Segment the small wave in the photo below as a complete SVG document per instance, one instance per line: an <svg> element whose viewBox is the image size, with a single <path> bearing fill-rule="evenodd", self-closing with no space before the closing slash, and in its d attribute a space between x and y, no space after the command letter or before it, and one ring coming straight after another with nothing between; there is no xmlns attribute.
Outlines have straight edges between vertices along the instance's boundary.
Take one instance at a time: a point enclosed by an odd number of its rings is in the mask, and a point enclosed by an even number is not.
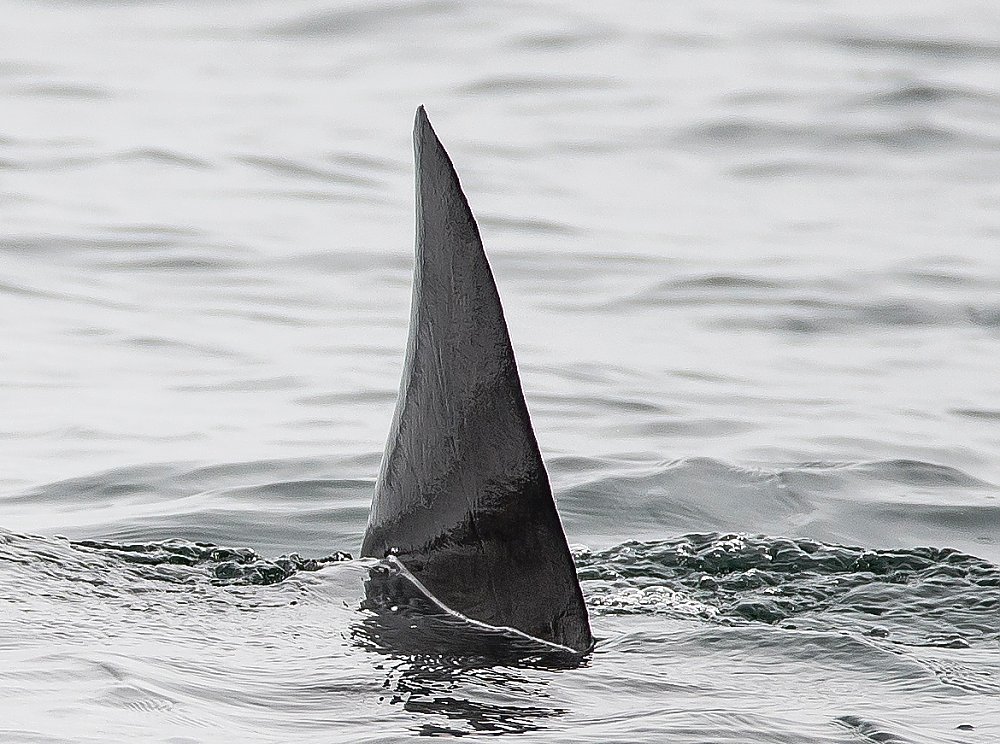
<svg viewBox="0 0 1000 744"><path fill-rule="evenodd" d="M155 225L110 225L102 229L102 234L95 237L85 237L26 235L9 237L0 242L0 254L5 252L39 256L48 255L63 255L93 270L126 273L150 272L201 277L207 282L216 282L219 274L228 274L228 284L255 282L249 272L240 273L247 265L247 255L244 250L230 246L208 245L200 232L193 230L163 228ZM45 298L80 302L117 309L134 309L134 306L100 296L88 296L66 291L54 292L50 290L22 285L22 292L43 292ZM15 288L8 286L0 290L13 292Z"/></svg>
<svg viewBox="0 0 1000 744"><path fill-rule="evenodd" d="M939 125L925 124L905 125L859 129L841 134L840 138L846 143L855 144L875 144L890 149L915 150L935 150L949 146L964 149L971 149L977 146L984 146L990 143L989 139L962 132L956 129Z"/></svg>
<svg viewBox="0 0 1000 744"><path fill-rule="evenodd" d="M996 278L975 273L973 269L961 270L965 267L944 268L945 267L929 267L925 268L901 268L888 274L886 278L904 285L921 288L928 287L952 290L972 290L992 293L1000 291L1000 282Z"/></svg>
<svg viewBox="0 0 1000 744"><path fill-rule="evenodd" d="M551 375L556 378L573 382L592 383L610 383L628 376L633 373L622 367L611 364L586 362L573 365L534 365L527 363L520 365L523 369L528 369L534 372Z"/></svg>
<svg viewBox="0 0 1000 744"><path fill-rule="evenodd" d="M676 144L683 147L737 148L742 152L780 151L799 150L810 153L809 158L787 161L799 172L845 172L844 163L834 163L818 158L817 153L860 151L865 146L876 146L885 150L918 151L938 151L944 148L957 151L992 149L998 144L996 137L977 134L955 127L938 124L901 122L895 125L877 125L864 123L840 124L791 125L783 122L748 118L729 117L723 119L703 122L681 132L673 139Z"/></svg>
<svg viewBox="0 0 1000 744"><path fill-rule="evenodd" d="M959 101L967 101L985 103L1000 103L1000 99L988 93L965 87L920 82L900 85L883 92L869 95L859 99L858 102L864 106L898 108L932 107L945 103Z"/></svg>
<svg viewBox="0 0 1000 744"><path fill-rule="evenodd" d="M820 278L777 282L750 276L730 275L669 279L604 303L602 309L631 311L638 308L703 307L716 310L706 322L715 327L757 329L811 334L840 333L859 328L900 327L1000 327L1000 304L988 297L996 287L990 279L976 279L966 282L955 276L951 296L940 294L927 296L926 284L935 282L934 273L920 272L912 276L895 276L893 282L898 288L904 278L912 287L901 286L898 296L873 297L879 277L847 276L836 282Z"/></svg>
<svg viewBox="0 0 1000 744"><path fill-rule="evenodd" d="M395 401L397 396L397 390L362 390L351 392L342 392L307 395L295 399L295 403L306 406L332 406L350 404L375 404L388 405ZM375 353L373 350L367 353Z"/></svg>
<svg viewBox="0 0 1000 744"><path fill-rule="evenodd" d="M491 256L491 262L502 268L505 274L513 275L524 281L531 280L537 281L549 278L563 282L570 280L577 283L618 274L631 278L638 272L655 276L670 270L674 263L670 258L623 253L584 252L574 248L571 258L561 252L517 250L499 251ZM577 230L573 225L563 225L571 230Z"/></svg>
<svg viewBox="0 0 1000 744"><path fill-rule="evenodd" d="M545 51L561 51L602 44L620 38L620 33L611 27L595 28L578 28L547 32L530 33L519 37L512 42L511 46L515 48Z"/></svg>
<svg viewBox="0 0 1000 744"><path fill-rule="evenodd" d="M872 744L914 744L914 740L893 733L883 724L855 716L841 716L835 719L838 724L842 725L863 741Z"/></svg>
<svg viewBox="0 0 1000 744"><path fill-rule="evenodd" d="M40 83L19 88L22 95L52 98L71 99L89 101L99 101L109 99L113 97L112 93L105 88L91 85L68 83Z"/></svg>
<svg viewBox="0 0 1000 744"><path fill-rule="evenodd" d="M521 233L534 234L564 235L569 236L576 235L579 231L571 225L556 221L529 217L519 218L496 215L483 215L478 218L479 223L485 227Z"/></svg>
<svg viewBox="0 0 1000 744"><path fill-rule="evenodd" d="M9 158L0 162L0 168L9 170L30 171L58 171L77 168L88 168L109 163L118 164L141 163L204 170L214 167L209 161L194 156L163 148L152 147L110 152L101 152L73 155L58 155L46 157L36 157L15 159Z"/></svg>
<svg viewBox="0 0 1000 744"><path fill-rule="evenodd" d="M728 117L720 119L702 122L683 131L675 137L679 145L699 145L716 147L765 148L781 145L782 149L815 141L817 136L825 136L820 129L793 126L785 123L739 117Z"/></svg>
<svg viewBox="0 0 1000 744"><path fill-rule="evenodd" d="M27 62L5 59L0 62L0 77L16 77L28 75L37 76L52 72L51 66L39 64L35 62Z"/></svg>
<svg viewBox="0 0 1000 744"><path fill-rule="evenodd" d="M754 622L823 630L844 629L905 644L937 645L943 636L969 644L996 641L1000 636L1000 567L952 549L879 550L822 543L814 540L735 534L703 533L657 542L628 542L603 552L577 554L577 567L588 600L600 613L693 614L722 622Z"/></svg>
<svg viewBox="0 0 1000 744"><path fill-rule="evenodd" d="M196 383L189 383L173 386L172 389L183 392L253 392L300 389L304 387L303 379L288 375L265 378L230 379L220 381Z"/></svg>
<svg viewBox="0 0 1000 744"><path fill-rule="evenodd" d="M140 336L124 336L116 340L121 347L136 349L163 350L175 352L185 352L195 354L201 357L212 357L247 361L251 359L250 355L236 350L223 348L216 345L198 344L162 336L148 335Z"/></svg>
<svg viewBox="0 0 1000 744"><path fill-rule="evenodd" d="M935 544L951 545L996 560L994 533L1000 525L1000 490L996 485L957 469L921 461L895 460L860 462L806 463L782 466L743 467L710 458L688 458L662 463L643 456L631 459L606 460L597 470L552 468L561 513L570 534L583 543L599 544L620 529L623 505L627 510L630 534L637 539L653 539L666 533L751 531L873 546Z"/></svg>
<svg viewBox="0 0 1000 744"><path fill-rule="evenodd" d="M405 275L412 269L412 259L407 255L396 253L382 253L374 256L371 251L327 250L322 252L303 253L281 260L289 265L331 275L372 273L387 273Z"/></svg>
<svg viewBox="0 0 1000 744"><path fill-rule="evenodd" d="M392 160L359 153L346 152L336 152L328 155L326 159L331 162L346 166L356 171L367 173L374 171L386 173L399 173L407 170L408 165Z"/></svg>
<svg viewBox="0 0 1000 744"><path fill-rule="evenodd" d="M666 409L659 404L636 398L627 398L612 396L592 396L575 394L571 395L555 395L542 393L532 395L532 404L541 403L552 404L553 410L558 411L559 416L571 416L576 409L581 416L591 416L594 409L611 413L634 414L646 414L667 413Z"/></svg>
<svg viewBox="0 0 1000 744"><path fill-rule="evenodd" d="M144 542L122 542L102 540L69 540L24 535L0 530L0 558L26 567L43 560L49 564L49 573L89 581L97 586L112 585L112 574L123 570L134 579L185 585L204 583L219 585L268 585L282 582L299 572L314 572L330 564L351 560L350 553L339 551L317 558L303 558L297 553L284 554L267 560L251 548L234 548L176 538ZM127 595L128 580L115 584Z"/></svg>
<svg viewBox="0 0 1000 744"><path fill-rule="evenodd" d="M377 180L342 169L336 169L301 163L288 158L257 156L243 156L236 159L240 162L280 176L292 178L319 181L327 183L355 187L369 187L381 185Z"/></svg>
<svg viewBox="0 0 1000 744"><path fill-rule="evenodd" d="M698 289L723 290L727 291L735 289L774 289L783 285L773 280L756 276L733 274L716 274L703 275L668 281L660 285L661 289L668 290L673 288L682 289Z"/></svg>
<svg viewBox="0 0 1000 744"><path fill-rule="evenodd" d="M730 418L695 418L689 416L633 423L621 428L640 437L655 437L686 436L707 438L732 436L752 431L758 428L758 423Z"/></svg>
<svg viewBox="0 0 1000 744"><path fill-rule="evenodd" d="M75 548L84 551L93 551L130 565L143 567L182 566L201 569L199 573L186 575L185 582L203 574L214 584L268 585L281 582L300 571L316 571L329 564L352 559L350 554L339 551L321 558L302 558L296 552L265 560L254 550L247 548L230 548L178 539L172 539L159 542L141 543L122 543L88 540L83 540L69 543ZM146 570L143 575L150 578L175 581L178 575Z"/></svg>
<svg viewBox="0 0 1000 744"><path fill-rule="evenodd" d="M10 158L0 159L0 170L23 171L57 171L79 167L86 167L98 162L99 158L95 156L57 156L42 158L26 158L14 159Z"/></svg>
<svg viewBox="0 0 1000 744"><path fill-rule="evenodd" d="M955 415L984 421L995 422L1000 422L1000 409L973 409L963 408L961 409L952 409L951 413Z"/></svg>
<svg viewBox="0 0 1000 744"><path fill-rule="evenodd" d="M206 307L202 311L205 316L220 318L230 318L259 323L265 326L282 326L294 328L320 327L323 321L304 313L293 310L283 313L278 305L283 304L287 307L298 309L299 305L288 298L283 298L282 303L274 302L275 310L254 309L259 306L233 306L228 303L221 306ZM177 386L173 389L182 390L209 389L204 386L227 385L228 381L223 382L193 383L187 386Z"/></svg>
<svg viewBox="0 0 1000 744"><path fill-rule="evenodd" d="M1000 45L973 40L942 37L933 37L878 35L840 34L826 37L828 42L854 50L872 52L927 56L938 58L991 60L1000 57Z"/></svg>
<svg viewBox="0 0 1000 744"><path fill-rule="evenodd" d="M0 281L0 294L15 295L40 299L59 299L67 297L64 294L46 291L20 284Z"/></svg>
<svg viewBox="0 0 1000 744"><path fill-rule="evenodd" d="M299 480L312 477L321 477L330 470L371 473L371 462L377 462L381 452L369 456L341 458L334 462L318 459L301 458L245 461L222 463L192 467L183 463L165 467L162 478L186 490L193 488L201 490L216 488L227 488L249 485L259 485L262 481L277 482L287 480ZM360 483L372 486L370 482L348 478L344 480L326 480L327 485L333 486L337 484L353 487ZM111 471L103 476L109 480L117 480L119 471ZM125 478L129 477L130 470L125 470Z"/></svg>
<svg viewBox="0 0 1000 744"><path fill-rule="evenodd" d="M703 302L722 302L726 304L738 304L745 301L755 301L770 299L772 303L795 289L791 282L781 282L759 276L730 273L725 274L713 273L691 276L683 276L660 281L635 293L621 302L641 306L697 305Z"/></svg>
<svg viewBox="0 0 1000 744"><path fill-rule="evenodd" d="M134 684L120 684L96 697L94 701L97 705L133 711L139 713L160 713L173 710L179 701L153 690L139 687Z"/></svg>
<svg viewBox="0 0 1000 744"><path fill-rule="evenodd" d="M367 477L376 470L380 453L327 460L303 458L238 462L204 465L181 463L135 465L59 481L7 495L0 501L0 525L7 516L15 520L27 510L47 514L47 529L78 538L141 542L176 538L218 544L250 543L261 551L277 553L309 550L315 554L359 544L370 502L373 482ZM341 475L332 479L331 471Z"/></svg>
<svg viewBox="0 0 1000 744"><path fill-rule="evenodd" d="M932 463L905 459L888 460L855 464L848 466L853 471L907 485L919 486L973 488L997 488L992 484L976 478L956 468Z"/></svg>
<svg viewBox="0 0 1000 744"><path fill-rule="evenodd" d="M961 657L949 658L938 655L924 657L921 662L927 668L939 679L950 686L971 692L995 696L1000 695L1000 679L988 669L983 669L963 662ZM962 639L956 638L949 644L943 647L961 649L969 648L969 644Z"/></svg>
<svg viewBox="0 0 1000 744"><path fill-rule="evenodd" d="M120 271L179 273L198 275L205 273L233 272L245 266L244 262L234 258L226 258L215 254L191 253L176 251L169 255L160 254L155 256L137 255L128 255L118 256L113 260L96 261L93 265L98 268Z"/></svg>
<svg viewBox="0 0 1000 744"><path fill-rule="evenodd" d="M93 238L53 235L16 235L4 238L0 245L0 251L32 254L77 252L84 253L102 249L129 252L140 250L170 249L177 245L176 239L166 236L147 236L127 238Z"/></svg>
<svg viewBox="0 0 1000 744"><path fill-rule="evenodd" d="M149 147L129 150L107 156L106 159L113 162L120 162L139 161L195 169L206 170L212 167L210 162L194 156L164 148Z"/></svg>
<svg viewBox="0 0 1000 744"><path fill-rule="evenodd" d="M812 159L798 158L781 158L777 159L762 159L734 166L728 172L736 178L755 179L772 179L813 175L826 175L849 176L858 173L859 168L846 163L821 160L817 158Z"/></svg>
<svg viewBox="0 0 1000 744"><path fill-rule="evenodd" d="M459 92L469 95L479 95L549 93L567 91L587 91L612 89L616 84L612 78L577 76L550 76L497 76L487 77L463 87Z"/></svg>
<svg viewBox="0 0 1000 744"><path fill-rule="evenodd" d="M194 239L203 240L206 236L205 232L194 227L157 223L122 223L106 225L103 230L110 233L141 237L147 239L164 239L168 238L177 239Z"/></svg>
<svg viewBox="0 0 1000 744"><path fill-rule="evenodd" d="M293 20L265 28L263 32L276 36L332 38L380 33L408 24L423 22L433 22L443 16L460 12L463 6L457 3L438 0L425 0L421 2L394 2L362 5L343 9L334 9L309 13Z"/></svg>

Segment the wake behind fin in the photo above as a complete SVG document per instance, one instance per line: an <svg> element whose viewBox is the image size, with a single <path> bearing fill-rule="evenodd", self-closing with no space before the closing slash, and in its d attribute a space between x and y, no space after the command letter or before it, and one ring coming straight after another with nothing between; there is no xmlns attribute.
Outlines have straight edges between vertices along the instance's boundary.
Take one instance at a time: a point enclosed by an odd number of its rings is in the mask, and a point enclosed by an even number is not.
<svg viewBox="0 0 1000 744"><path fill-rule="evenodd" d="M416 255L409 336L400 391L377 482L361 555L379 558L392 554L437 600L461 615L492 626L512 628L533 637L584 653L594 645L587 612L528 414L500 300L475 221L451 161L421 107L417 110L414 131L416 178Z"/></svg>

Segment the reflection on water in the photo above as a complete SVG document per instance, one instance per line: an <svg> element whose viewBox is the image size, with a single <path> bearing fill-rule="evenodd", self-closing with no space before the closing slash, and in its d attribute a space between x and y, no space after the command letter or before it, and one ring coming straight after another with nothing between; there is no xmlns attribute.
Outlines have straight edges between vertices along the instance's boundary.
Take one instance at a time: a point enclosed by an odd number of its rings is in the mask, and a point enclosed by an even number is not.
<svg viewBox="0 0 1000 744"><path fill-rule="evenodd" d="M434 716L439 720L419 726L421 734L522 733L543 728L542 720L566 713L562 708L523 704L524 699L545 700L546 675L587 666L588 658L517 633L469 622L449 611L409 579L409 575L390 562L373 566L365 583L366 600L361 605L371 613L351 626L352 639L359 648L385 656L389 661L377 666L387 671L384 701L401 705L405 711ZM537 673L529 679L526 674L529 670Z"/></svg>
<svg viewBox="0 0 1000 744"><path fill-rule="evenodd" d="M407 712L429 716L432 720L419 723L417 730L424 735L448 734L456 736L479 733L524 733L545 728L545 720L566 714L566 710L554 704L544 705L550 697L546 691L548 675L587 664L585 659L550 658L528 649L516 649L517 639L506 639L511 645L505 645L496 637L472 626L440 617L411 616L404 618L373 615L351 625L351 633L358 647L383 656L385 660L375 665L385 676L380 702L401 706ZM535 701L532 705L524 704L525 700Z"/></svg>
<svg viewBox="0 0 1000 744"><path fill-rule="evenodd" d="M511 734L528 733L546 728L546 721L565 714L567 710L558 707L539 705L530 706L505 703L506 698L516 702L530 697L542 703L547 697L543 680L527 680L512 669L478 668L461 664L438 666L421 661L400 662L387 674L386 689L390 704L401 704L405 711L433 717L432 721L420 724L417 730L421 735ZM465 690L478 688L484 689L483 700L472 699Z"/></svg>

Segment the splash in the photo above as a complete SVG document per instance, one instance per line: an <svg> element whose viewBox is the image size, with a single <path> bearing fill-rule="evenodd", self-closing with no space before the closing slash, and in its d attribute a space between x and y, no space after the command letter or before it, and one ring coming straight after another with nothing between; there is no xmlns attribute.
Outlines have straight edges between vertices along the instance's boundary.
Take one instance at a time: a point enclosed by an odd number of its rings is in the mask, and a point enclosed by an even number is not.
<svg viewBox="0 0 1000 744"><path fill-rule="evenodd" d="M726 624L764 623L789 629L848 630L874 638L885 638L901 644L960 648L1000 639L1000 568L988 561L948 548L919 547L905 550L881 550L826 544L811 540L740 534L703 533L654 542L631 541L602 552L579 551L575 557L588 602L598 614L659 614L702 618Z"/></svg>

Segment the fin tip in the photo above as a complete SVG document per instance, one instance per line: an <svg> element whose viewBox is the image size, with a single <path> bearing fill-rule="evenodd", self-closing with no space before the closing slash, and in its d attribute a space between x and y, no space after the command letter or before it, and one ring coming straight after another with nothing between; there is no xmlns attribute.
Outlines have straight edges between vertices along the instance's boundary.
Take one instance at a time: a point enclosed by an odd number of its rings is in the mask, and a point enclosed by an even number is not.
<svg viewBox="0 0 1000 744"><path fill-rule="evenodd" d="M430 142L437 143L440 148L440 143L427 115L424 105L421 104L416 110L414 122L414 139L415 145L419 148L421 144Z"/></svg>

